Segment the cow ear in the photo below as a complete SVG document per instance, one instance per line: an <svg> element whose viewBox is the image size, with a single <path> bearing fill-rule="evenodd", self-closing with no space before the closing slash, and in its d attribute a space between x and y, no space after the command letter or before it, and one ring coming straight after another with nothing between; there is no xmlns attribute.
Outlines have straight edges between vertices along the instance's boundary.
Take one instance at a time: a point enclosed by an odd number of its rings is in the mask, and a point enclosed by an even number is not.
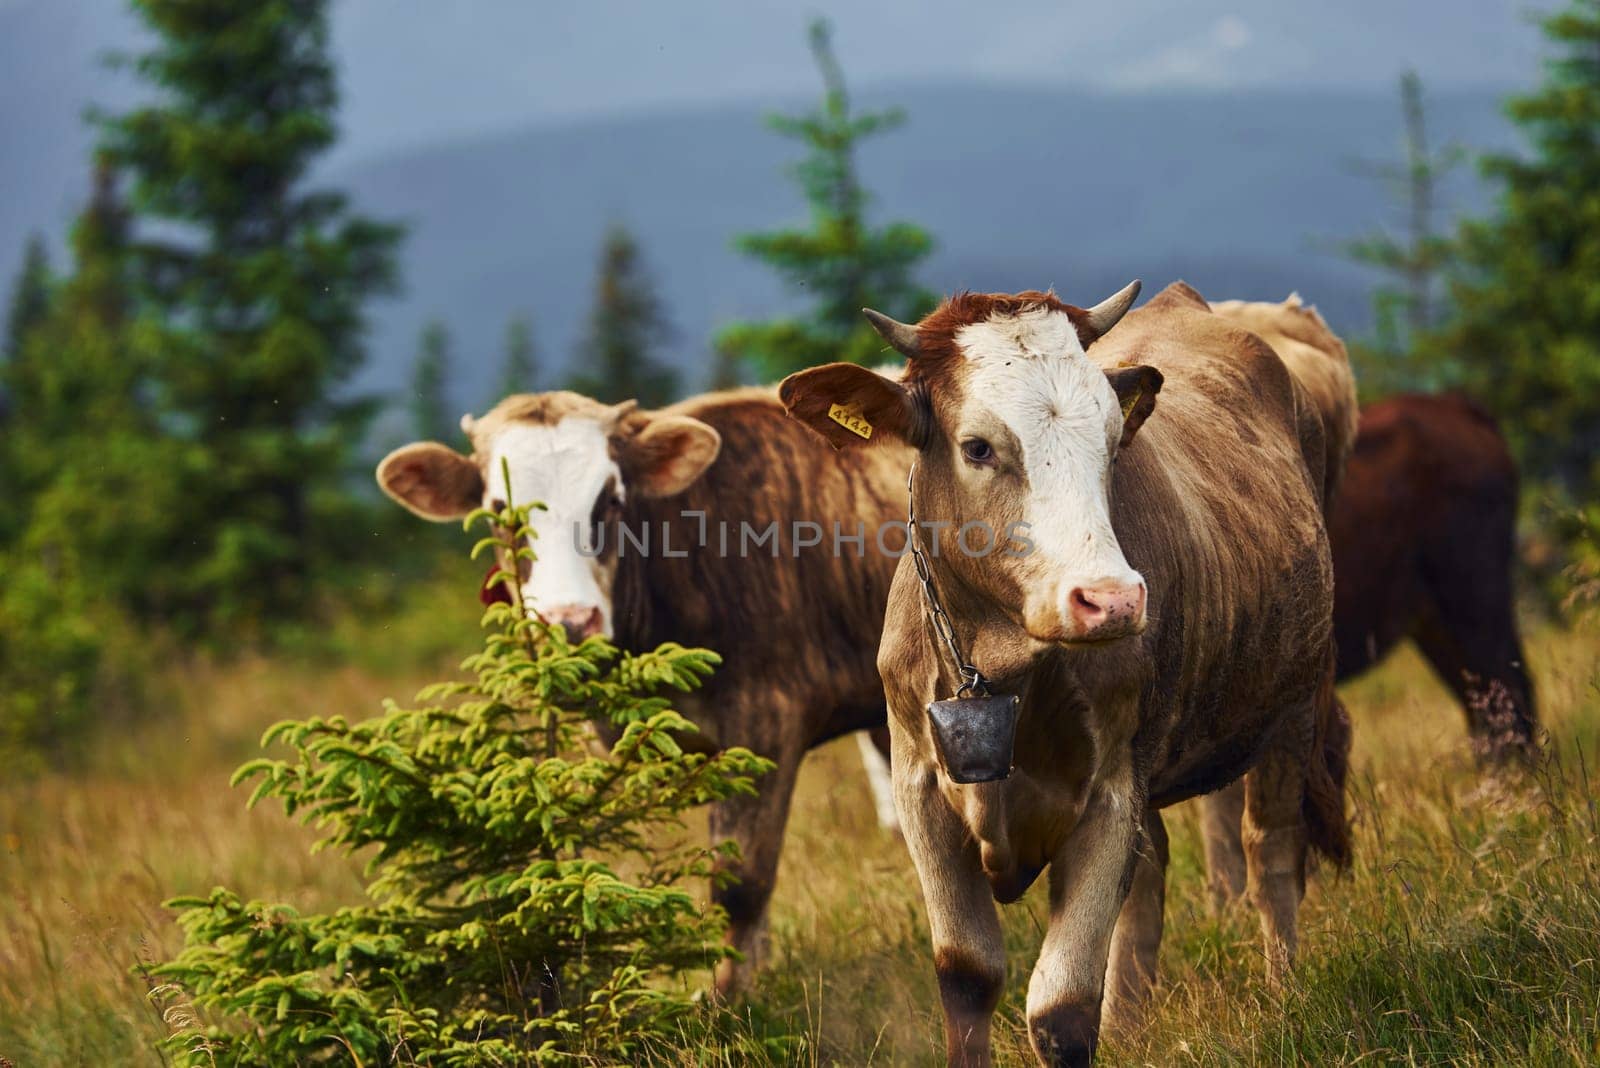
<svg viewBox="0 0 1600 1068"><path fill-rule="evenodd" d="M462 518L481 505L484 489L481 472L474 461L441 444L425 442L405 446L392 452L381 461L376 472L377 482L385 493L408 510L423 518L439 522Z"/></svg>
<svg viewBox="0 0 1600 1068"><path fill-rule="evenodd" d="M916 397L902 383L855 364L834 363L789 375L780 385L779 397L790 415L826 439L836 449L868 445L887 441L921 445Z"/></svg>
<svg viewBox="0 0 1600 1068"><path fill-rule="evenodd" d="M1119 448L1127 447L1140 427L1155 407L1155 401L1164 381L1161 373L1153 367L1142 365L1112 368L1105 373L1118 398L1123 414L1123 427Z"/></svg>
<svg viewBox="0 0 1600 1068"><path fill-rule="evenodd" d="M618 461L627 487L646 497L666 497L682 492L695 482L716 459L720 451L721 436L713 427L688 416L639 413L629 415L624 424L629 433L617 441Z"/></svg>

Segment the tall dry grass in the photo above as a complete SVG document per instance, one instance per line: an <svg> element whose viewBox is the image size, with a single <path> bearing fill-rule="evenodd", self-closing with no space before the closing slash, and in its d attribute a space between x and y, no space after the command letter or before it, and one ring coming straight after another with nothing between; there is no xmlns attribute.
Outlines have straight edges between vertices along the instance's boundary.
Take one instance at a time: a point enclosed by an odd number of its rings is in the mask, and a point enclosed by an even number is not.
<svg viewBox="0 0 1600 1068"><path fill-rule="evenodd" d="M1471 765L1460 714L1416 658L1407 652L1344 693L1357 724L1354 770L1359 859L1348 875L1316 879L1303 912L1302 964L1291 987L1275 994L1264 985L1254 917L1243 906L1213 916L1204 893L1194 813L1172 812L1173 852L1159 988L1147 1028L1102 1050L1105 1064L1568 1064L1600 1061L1600 859L1596 859L1600 694L1595 631L1535 633L1529 646L1555 758L1536 774L1486 782ZM251 813L226 781L268 723L292 715L374 709L383 695L407 695L439 674L440 661L407 651L429 647L425 636L471 623L431 618L349 641L359 666L257 660L170 668L163 676L171 700L162 717L96 745L90 765L75 774L0 783L0 1055L22 1066L162 1064L154 1042L166 1029L137 967L175 951L177 935L159 903L169 895L227 884L247 894L319 909L358 895L358 873L344 861L307 853L312 835L268 807ZM737 1027L713 1041L697 1035L672 1060L706 1064L935 1064L940 1058L938 1007L919 889L901 843L878 830L851 740L814 753L801 775L773 911L771 960ZM1001 1064L1031 1064L1020 1014L1045 911L1038 891L1004 912L1012 966L996 1037Z"/></svg>

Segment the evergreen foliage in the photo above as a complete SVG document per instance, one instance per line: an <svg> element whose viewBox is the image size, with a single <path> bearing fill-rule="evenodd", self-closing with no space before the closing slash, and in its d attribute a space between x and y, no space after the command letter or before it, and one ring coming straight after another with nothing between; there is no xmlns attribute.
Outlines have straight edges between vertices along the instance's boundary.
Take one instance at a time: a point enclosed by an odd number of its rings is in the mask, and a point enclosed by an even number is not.
<svg viewBox="0 0 1600 1068"><path fill-rule="evenodd" d="M1531 155L1493 155L1483 160L1483 173L1499 187L1498 209L1491 217L1464 222L1458 240L1460 263L1451 280L1451 314L1441 328L1420 341L1420 360L1459 360L1464 384L1496 414L1517 451L1527 478L1558 500L1590 507L1600 496L1600 299L1600 98L1600 0L1574 0L1541 22L1554 51L1537 92L1511 98L1506 110L1534 151Z"/></svg>
<svg viewBox="0 0 1600 1068"><path fill-rule="evenodd" d="M1436 231L1435 220L1440 184L1466 155L1455 144L1433 150L1428 139L1422 82L1416 72L1408 71L1399 79L1404 140L1403 159L1400 163L1364 163L1361 168L1382 182L1393 194L1403 213L1402 237L1388 227L1340 246L1347 258L1382 271L1389 279L1374 292L1375 337L1352 344L1352 354L1358 365L1358 381L1365 395L1381 395L1403 390L1442 388L1459 380L1459 367L1454 360L1424 364L1413 349L1415 342L1439 324L1439 279L1452 263L1453 243Z"/></svg>
<svg viewBox="0 0 1600 1068"><path fill-rule="evenodd" d="M3 336L0 340L0 361L12 361L20 355L27 333L42 322L48 312L53 281L47 250L42 236L34 232L30 237L24 249L23 259L13 286L6 317Z"/></svg>
<svg viewBox="0 0 1600 1068"><path fill-rule="evenodd" d="M736 350L731 346L719 340L714 346L707 388L711 390L723 390L732 389L746 383L743 364Z"/></svg>
<svg viewBox="0 0 1600 1068"><path fill-rule="evenodd" d="M21 468L28 460L17 447L12 425L13 414L23 401L34 402L33 376L22 361L28 336L44 322L49 314L54 284L44 240L35 233L25 246L23 260L13 285L0 346L0 498L12 506L0 510L0 547L10 542L22 520L19 505L24 501Z"/></svg>
<svg viewBox="0 0 1600 1068"><path fill-rule="evenodd" d="M157 611L170 591L172 572L160 564L179 534L170 523L181 507L180 452L162 435L143 394L147 370L127 317L124 266L127 220L112 169L102 160L96 171L93 198L73 230L74 273L53 294L46 313L21 336L19 351L5 366L5 390L14 404L0 440L0 468L5 474L6 507L0 509L0 687L0 757L12 768L30 765L40 753L58 754L76 738L91 713L105 719L137 702L129 613Z"/></svg>
<svg viewBox="0 0 1600 1068"><path fill-rule="evenodd" d="M447 394L451 371L450 340L448 332L442 323L435 321L425 326L421 334L418 353L413 365L408 401L414 434L420 439L447 442L458 435L456 421L451 419L451 409Z"/></svg>
<svg viewBox="0 0 1600 1068"><path fill-rule="evenodd" d="M634 238L626 228L613 225L604 239L596 283L594 302L584 340L578 354L579 371L574 375L569 388L608 403L632 399L647 407L661 406L675 399L679 390L676 372L657 361L654 351L671 338L672 331Z"/></svg>
<svg viewBox="0 0 1600 1068"><path fill-rule="evenodd" d="M538 360L530 322L526 317L516 316L508 322L505 338L503 360L494 394L489 401L491 406L507 396L536 391L538 379Z"/></svg>
<svg viewBox="0 0 1600 1068"><path fill-rule="evenodd" d="M99 120L102 152L131 179L132 206L142 224L129 249L134 299L166 432L190 446L183 476L185 511L172 519L186 534L173 540L169 565L184 577L179 619L194 627L211 620L246 624L304 612L306 586L325 547L343 542L321 536L319 504L338 493L374 404L342 397L338 389L362 363L363 303L391 286L398 229L353 215L341 193L304 188L309 168L334 141L335 77L328 52L328 0L132 0L150 45L127 62L153 92L148 104Z"/></svg>
<svg viewBox="0 0 1600 1068"><path fill-rule="evenodd" d="M472 679L431 687L413 710L391 704L375 719L351 723L340 717L276 724L263 741L290 745L290 760L259 759L238 770L236 782L255 781L252 803L276 797L292 815L327 830L321 846L370 856L367 901L328 914L303 915L286 905L244 901L227 889L175 901L188 944L176 959L156 969L171 1000L167 1018L187 1023L168 1043L184 1064L437 1064L628 1063L693 1023L687 976L726 957L723 914L698 904L682 883L710 877L731 843L708 850L685 839L680 818L689 807L749 792L771 763L739 748L712 755L685 752L677 738L696 729L672 708L672 694L697 688L718 660L712 652L667 645L645 654L621 653L600 637L575 645L524 610L518 582L505 583L514 602L487 609L485 649L464 664ZM474 549L496 548L509 578L519 566L536 567L526 509L509 504L500 514L478 513L467 522L489 521L493 532ZM583 748L589 719L609 721L621 736L605 757ZM215 1023L197 1024L186 997Z"/></svg>
<svg viewBox="0 0 1600 1068"><path fill-rule="evenodd" d="M856 152L859 141L895 128L905 120L901 110L853 113L842 70L832 49L830 25L820 18L809 27L810 46L825 84L820 108L802 116L773 115L767 120L774 132L805 143L810 153L792 170L810 208L810 227L746 234L736 240L737 249L775 269L790 290L805 296L812 306L808 314L758 323L736 323L723 331L717 345L747 362L761 379L775 379L807 367L838 360L868 363L885 359L886 346L861 317L862 307L871 307L902 320L915 321L933 307L933 296L913 281L913 269L932 251L933 241L923 229L902 221L873 229L866 220L868 197L858 176Z"/></svg>

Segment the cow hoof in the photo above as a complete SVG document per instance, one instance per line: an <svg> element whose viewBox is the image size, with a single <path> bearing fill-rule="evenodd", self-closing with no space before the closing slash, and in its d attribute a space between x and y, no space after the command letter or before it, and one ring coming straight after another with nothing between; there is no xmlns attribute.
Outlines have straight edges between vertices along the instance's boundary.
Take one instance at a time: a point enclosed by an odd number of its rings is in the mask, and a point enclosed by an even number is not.
<svg viewBox="0 0 1600 1068"><path fill-rule="evenodd" d="M1078 1068L1092 1064L1098 1039L1099 1025L1099 1007L1074 1003L1061 1005L1029 1014L1029 1031L1033 1048L1041 1063L1052 1068Z"/></svg>

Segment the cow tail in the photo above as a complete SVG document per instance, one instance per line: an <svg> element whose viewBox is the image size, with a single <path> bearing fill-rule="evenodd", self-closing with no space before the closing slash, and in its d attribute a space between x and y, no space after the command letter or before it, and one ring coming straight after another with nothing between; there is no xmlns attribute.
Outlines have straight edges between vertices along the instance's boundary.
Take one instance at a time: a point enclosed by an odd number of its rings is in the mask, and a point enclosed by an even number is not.
<svg viewBox="0 0 1600 1068"><path fill-rule="evenodd" d="M1334 673L1331 662L1323 683L1319 688L1312 750L1308 764L1303 810L1310 845L1316 852L1342 870L1351 862L1351 830L1345 801L1352 731L1348 713L1334 690Z"/></svg>

